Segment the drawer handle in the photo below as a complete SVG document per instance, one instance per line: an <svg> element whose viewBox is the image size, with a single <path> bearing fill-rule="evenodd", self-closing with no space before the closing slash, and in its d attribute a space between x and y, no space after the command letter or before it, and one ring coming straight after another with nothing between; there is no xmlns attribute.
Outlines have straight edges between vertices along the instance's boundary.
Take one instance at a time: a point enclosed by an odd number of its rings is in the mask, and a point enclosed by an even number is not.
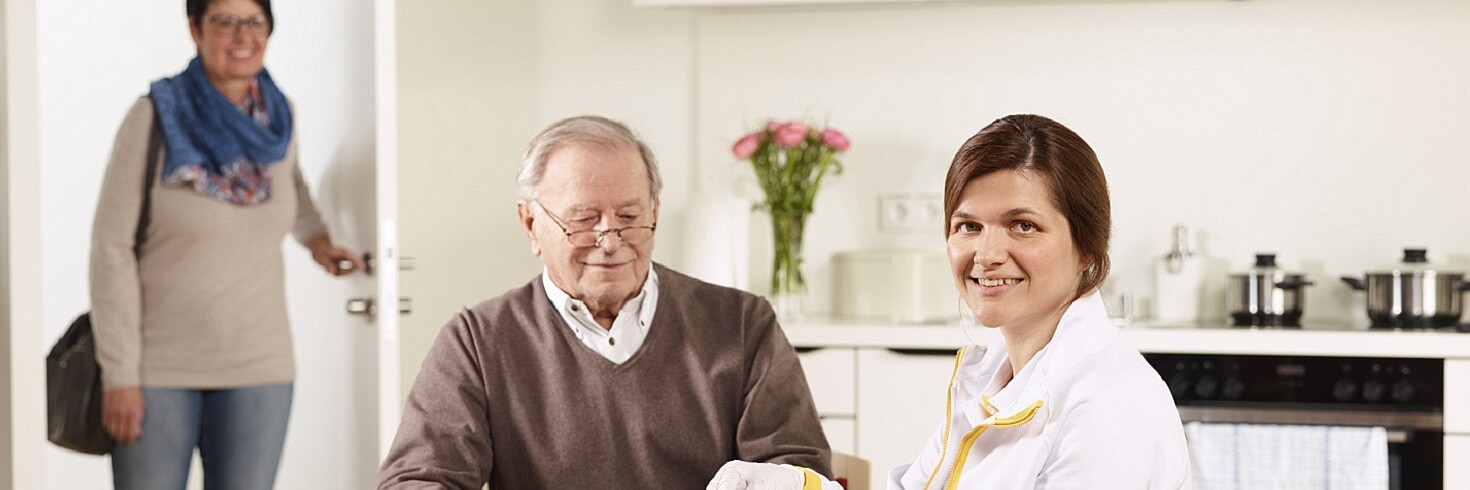
<svg viewBox="0 0 1470 490"><path fill-rule="evenodd" d="M795 347L795 352L799 354L803 354L812 352L817 351L823 349L823 347Z"/></svg>
<svg viewBox="0 0 1470 490"><path fill-rule="evenodd" d="M953 358L957 354L958 350L942 349L903 348L887 348L888 351L902 355L923 356L940 356Z"/></svg>

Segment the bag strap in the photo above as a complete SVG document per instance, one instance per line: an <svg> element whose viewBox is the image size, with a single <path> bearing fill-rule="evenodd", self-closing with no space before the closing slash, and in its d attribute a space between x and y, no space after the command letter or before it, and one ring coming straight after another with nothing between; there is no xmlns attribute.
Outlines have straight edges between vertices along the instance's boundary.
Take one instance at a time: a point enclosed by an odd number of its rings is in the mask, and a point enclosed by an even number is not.
<svg viewBox="0 0 1470 490"><path fill-rule="evenodd" d="M137 228L135 232L134 255L139 255L146 236L146 229L151 219L151 191L158 171L162 140L162 132L158 118L155 116L150 135L143 193L143 199Z"/></svg>

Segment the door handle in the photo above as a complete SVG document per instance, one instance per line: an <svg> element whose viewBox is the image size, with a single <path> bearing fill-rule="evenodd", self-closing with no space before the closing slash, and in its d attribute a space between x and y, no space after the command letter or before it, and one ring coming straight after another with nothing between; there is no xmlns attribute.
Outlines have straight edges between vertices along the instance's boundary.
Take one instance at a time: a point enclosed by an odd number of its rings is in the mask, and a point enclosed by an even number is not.
<svg viewBox="0 0 1470 490"><path fill-rule="evenodd" d="M399 270L403 271L416 269L416 260L412 257L399 257ZM362 257L362 260L365 265L365 273L371 276L375 267L375 260L371 253L365 252ZM350 272L354 270L355 266L350 260L344 259L337 261L337 269Z"/></svg>
<svg viewBox="0 0 1470 490"><path fill-rule="evenodd" d="M374 299L368 298L354 298L348 300L346 304L346 311L350 314L365 315L370 317L375 316L378 310ZM413 307L411 298L400 298L398 308L400 314L411 314Z"/></svg>
<svg viewBox="0 0 1470 490"><path fill-rule="evenodd" d="M374 267L374 259L370 252L364 252L362 256L362 260L365 265L364 272L371 277ZM336 263L337 268L342 271L351 272L355 270L355 265L352 261L345 259L339 259Z"/></svg>

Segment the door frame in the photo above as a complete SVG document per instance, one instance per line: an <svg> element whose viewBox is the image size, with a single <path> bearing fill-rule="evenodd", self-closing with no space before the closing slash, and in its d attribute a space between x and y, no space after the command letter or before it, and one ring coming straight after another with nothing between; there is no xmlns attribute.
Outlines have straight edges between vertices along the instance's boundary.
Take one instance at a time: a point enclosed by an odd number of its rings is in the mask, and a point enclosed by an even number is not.
<svg viewBox="0 0 1470 490"><path fill-rule="evenodd" d="M378 257L376 302L380 311L375 323L378 334L377 351L377 459L380 463L386 456L397 430L400 418L399 281L399 249L397 236L398 200L398 185L396 0L374 0L375 152L376 192L378 235L375 257Z"/></svg>
<svg viewBox="0 0 1470 490"><path fill-rule="evenodd" d="M0 0L0 64L0 170L0 237L0 325L0 363L6 371L0 378L0 488L26 488L45 481L44 458L45 425L44 372L40 361L44 347L42 340L40 189L38 151L36 10L34 0Z"/></svg>

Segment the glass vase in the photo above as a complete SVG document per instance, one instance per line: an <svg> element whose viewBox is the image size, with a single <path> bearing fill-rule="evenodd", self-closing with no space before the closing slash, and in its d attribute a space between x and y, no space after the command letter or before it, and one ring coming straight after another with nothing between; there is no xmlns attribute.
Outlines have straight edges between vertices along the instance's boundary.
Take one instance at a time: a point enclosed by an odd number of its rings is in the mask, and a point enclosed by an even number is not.
<svg viewBox="0 0 1470 490"><path fill-rule="evenodd" d="M776 311L779 320L786 322L800 320L803 315L807 291L807 286L802 270L804 227L809 213L805 211L771 210L771 217L773 244L773 258L771 282L771 302Z"/></svg>

